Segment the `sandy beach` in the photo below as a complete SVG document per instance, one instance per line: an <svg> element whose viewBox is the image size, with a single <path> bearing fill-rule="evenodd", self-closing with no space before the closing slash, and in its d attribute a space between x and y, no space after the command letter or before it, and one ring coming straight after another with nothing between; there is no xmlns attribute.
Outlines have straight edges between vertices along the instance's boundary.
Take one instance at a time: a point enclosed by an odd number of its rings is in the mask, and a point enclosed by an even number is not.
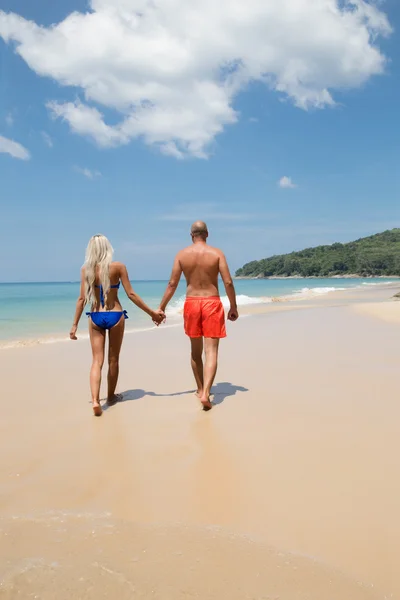
<svg viewBox="0 0 400 600"><path fill-rule="evenodd" d="M180 326L135 333L125 337L118 390L124 394L122 402L106 408L101 419L92 418L88 385L90 350L88 339L0 351L2 402L0 476L0 598L60 600L111 598L207 599L356 600L400 598L398 559L400 552L400 451L399 424L400 303L389 300L399 287L341 292L317 300L255 308L228 329L228 338L222 344L212 412L202 413L195 397L186 339Z"/></svg>

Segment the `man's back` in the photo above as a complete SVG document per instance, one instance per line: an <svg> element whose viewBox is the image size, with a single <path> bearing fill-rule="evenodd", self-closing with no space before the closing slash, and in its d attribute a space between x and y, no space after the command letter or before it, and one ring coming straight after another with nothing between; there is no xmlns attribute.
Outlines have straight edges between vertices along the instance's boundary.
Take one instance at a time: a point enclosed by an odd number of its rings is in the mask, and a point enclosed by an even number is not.
<svg viewBox="0 0 400 600"><path fill-rule="evenodd" d="M202 221L196 221L191 228L192 245L180 251L175 258L170 279L160 305L160 309L163 313L176 290L183 271L187 284L187 296L183 310L185 334L191 339L191 363L197 386L197 395L206 411L213 407L210 401L210 390L216 374L219 340L226 337L225 316L223 303L219 297L218 282L218 276L221 275L230 305L228 313L228 320L233 321L237 320L238 315L235 290L225 256L219 249L207 245L208 232L207 225ZM203 374L203 366L202 355L204 349L206 357Z"/></svg>
<svg viewBox="0 0 400 600"><path fill-rule="evenodd" d="M218 284L218 277L220 270L220 261L222 253L219 249L211 247L205 243L197 243L186 248L179 252L178 257L179 262L187 283L187 296L197 296L206 297L219 295Z"/></svg>

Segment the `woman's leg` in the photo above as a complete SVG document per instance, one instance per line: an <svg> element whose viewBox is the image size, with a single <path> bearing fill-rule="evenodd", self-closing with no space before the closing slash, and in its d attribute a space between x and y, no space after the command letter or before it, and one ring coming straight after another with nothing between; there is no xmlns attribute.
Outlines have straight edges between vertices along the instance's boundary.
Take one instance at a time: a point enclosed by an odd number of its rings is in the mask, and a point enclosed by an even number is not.
<svg viewBox="0 0 400 600"><path fill-rule="evenodd" d="M123 315L120 321L113 327L109 331L109 344L108 361L109 365L108 376L108 392L107 399L108 403L114 403L117 399L115 394L119 373L119 357L123 339L125 326L125 318Z"/></svg>
<svg viewBox="0 0 400 600"><path fill-rule="evenodd" d="M100 397L101 372L104 361L105 334L105 330L99 328L89 319L89 331L93 357L91 370L90 373L90 384L92 397L93 411L96 416L100 416L102 413L102 409L100 403Z"/></svg>

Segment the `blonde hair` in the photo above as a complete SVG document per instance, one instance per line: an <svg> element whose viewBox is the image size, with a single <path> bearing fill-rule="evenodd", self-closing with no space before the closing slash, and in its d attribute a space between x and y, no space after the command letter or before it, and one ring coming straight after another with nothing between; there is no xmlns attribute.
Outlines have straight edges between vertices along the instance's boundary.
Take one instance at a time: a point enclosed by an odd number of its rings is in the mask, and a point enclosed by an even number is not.
<svg viewBox="0 0 400 600"><path fill-rule="evenodd" d="M95 292L95 283L97 266L99 269L99 277L103 290L105 306L107 303L107 297L110 287L110 281L109 268L112 261L114 251L108 239L104 235L98 234L90 238L86 251L85 266L85 303L90 303L93 307L97 302Z"/></svg>

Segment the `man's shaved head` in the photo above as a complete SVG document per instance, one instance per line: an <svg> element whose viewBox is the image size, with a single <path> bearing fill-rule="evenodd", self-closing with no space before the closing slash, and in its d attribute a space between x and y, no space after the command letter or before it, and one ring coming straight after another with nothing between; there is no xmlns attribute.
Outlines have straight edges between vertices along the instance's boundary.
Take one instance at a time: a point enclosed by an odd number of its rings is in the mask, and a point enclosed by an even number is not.
<svg viewBox="0 0 400 600"><path fill-rule="evenodd" d="M208 229L206 223L202 221L197 221L192 224L191 229L191 235L194 237L201 237L205 240L208 235Z"/></svg>

